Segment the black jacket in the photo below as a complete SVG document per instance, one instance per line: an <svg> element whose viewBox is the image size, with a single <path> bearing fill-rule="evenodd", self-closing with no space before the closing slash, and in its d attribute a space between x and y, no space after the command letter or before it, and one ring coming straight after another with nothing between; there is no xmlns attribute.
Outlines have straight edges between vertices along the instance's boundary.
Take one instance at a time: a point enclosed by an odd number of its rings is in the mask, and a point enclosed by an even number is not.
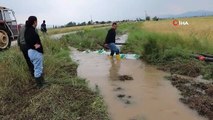
<svg viewBox="0 0 213 120"><path fill-rule="evenodd" d="M43 23L41 25L41 31L43 32L47 32L46 25L47 24Z"/></svg>
<svg viewBox="0 0 213 120"><path fill-rule="evenodd" d="M115 29L111 28L108 32L108 33L105 40L105 44L114 43L115 43L116 32Z"/></svg>
<svg viewBox="0 0 213 120"><path fill-rule="evenodd" d="M24 37L25 35L25 39L27 46L30 48L28 49L33 49L39 51L37 52L43 53L43 47L39 36L34 27L30 26L32 27L26 27L25 33ZM35 49L35 46L33 45L38 44L41 46L39 48Z"/></svg>

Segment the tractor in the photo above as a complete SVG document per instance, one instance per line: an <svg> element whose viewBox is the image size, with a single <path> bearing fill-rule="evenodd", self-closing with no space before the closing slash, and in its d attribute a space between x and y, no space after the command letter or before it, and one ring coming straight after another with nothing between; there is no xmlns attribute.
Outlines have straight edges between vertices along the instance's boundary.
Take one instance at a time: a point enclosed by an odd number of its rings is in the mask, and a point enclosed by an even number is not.
<svg viewBox="0 0 213 120"><path fill-rule="evenodd" d="M14 11L5 7L1 7L0 5L0 50L4 50L10 47L11 45L11 41L17 40L19 32L19 25L18 27L17 22L16 20Z"/></svg>

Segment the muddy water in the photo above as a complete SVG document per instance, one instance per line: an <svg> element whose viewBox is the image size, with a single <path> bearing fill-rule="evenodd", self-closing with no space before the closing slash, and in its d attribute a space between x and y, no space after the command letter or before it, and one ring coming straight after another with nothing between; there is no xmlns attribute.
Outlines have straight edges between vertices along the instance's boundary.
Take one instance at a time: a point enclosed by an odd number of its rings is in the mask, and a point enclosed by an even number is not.
<svg viewBox="0 0 213 120"><path fill-rule="evenodd" d="M151 66L147 65L142 62L138 60L121 60L119 63L115 60L109 60L106 55L98 55L94 53L83 53L73 50L72 57L79 63L78 72L79 76L88 80L91 88L98 87L100 90L108 107L108 111L112 120L206 120L199 116L196 112L191 110L187 107L182 104L178 99L180 98L179 93L164 77L167 73L162 72ZM128 81L120 81L118 78L119 75L128 75L132 76L134 80Z"/></svg>

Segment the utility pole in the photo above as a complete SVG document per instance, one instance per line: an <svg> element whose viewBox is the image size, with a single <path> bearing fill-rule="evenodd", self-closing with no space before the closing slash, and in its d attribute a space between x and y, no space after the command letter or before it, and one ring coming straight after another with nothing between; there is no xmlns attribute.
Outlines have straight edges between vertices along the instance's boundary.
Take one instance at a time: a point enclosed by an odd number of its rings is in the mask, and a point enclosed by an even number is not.
<svg viewBox="0 0 213 120"><path fill-rule="evenodd" d="M145 12L145 20L149 21L150 20L150 16L148 16L146 9Z"/></svg>
<svg viewBox="0 0 213 120"><path fill-rule="evenodd" d="M146 10L145 11L145 18L148 16Z"/></svg>
<svg viewBox="0 0 213 120"><path fill-rule="evenodd" d="M92 24L93 24L92 15L90 15L91 23Z"/></svg>

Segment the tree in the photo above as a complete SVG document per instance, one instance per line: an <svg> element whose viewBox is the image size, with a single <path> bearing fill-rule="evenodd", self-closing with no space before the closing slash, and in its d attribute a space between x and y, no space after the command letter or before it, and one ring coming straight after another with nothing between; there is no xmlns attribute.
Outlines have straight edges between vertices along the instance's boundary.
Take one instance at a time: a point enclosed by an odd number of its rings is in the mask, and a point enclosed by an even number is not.
<svg viewBox="0 0 213 120"><path fill-rule="evenodd" d="M99 23L101 24L105 24L107 22L103 21L101 22Z"/></svg>
<svg viewBox="0 0 213 120"><path fill-rule="evenodd" d="M153 21L158 21L159 19L156 15L154 18L153 16Z"/></svg>
<svg viewBox="0 0 213 120"><path fill-rule="evenodd" d="M86 22L82 22L82 23L77 24L80 26L85 26L86 24Z"/></svg>
<svg viewBox="0 0 213 120"><path fill-rule="evenodd" d="M89 20L87 24L89 25L92 25L92 22L90 21Z"/></svg>
<svg viewBox="0 0 213 120"><path fill-rule="evenodd" d="M76 26L76 23L74 22L70 22L65 26L68 27Z"/></svg>
<svg viewBox="0 0 213 120"><path fill-rule="evenodd" d="M146 16L146 21L150 21L150 16Z"/></svg>
<svg viewBox="0 0 213 120"><path fill-rule="evenodd" d="M95 21L96 24L99 24L99 21Z"/></svg>
<svg viewBox="0 0 213 120"><path fill-rule="evenodd" d="M112 21L107 21L108 24L112 23Z"/></svg>

